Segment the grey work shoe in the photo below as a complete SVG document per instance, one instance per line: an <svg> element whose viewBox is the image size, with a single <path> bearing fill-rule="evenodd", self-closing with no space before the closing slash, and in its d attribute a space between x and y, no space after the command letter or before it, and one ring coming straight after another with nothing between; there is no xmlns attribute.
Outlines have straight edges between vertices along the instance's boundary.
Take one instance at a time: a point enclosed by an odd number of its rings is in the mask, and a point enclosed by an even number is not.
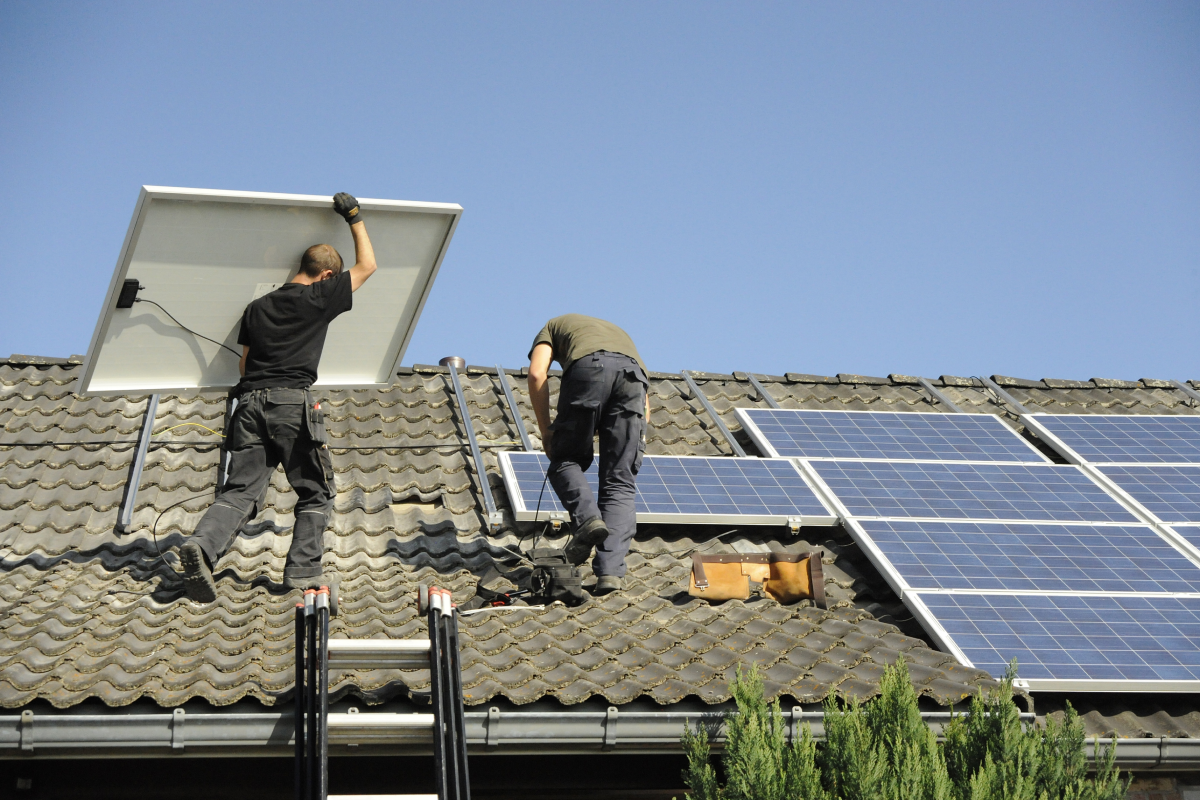
<svg viewBox="0 0 1200 800"><path fill-rule="evenodd" d="M216 585L202 549L197 543L189 542L181 546L179 550L179 556L183 571L183 579L187 596L194 601L204 603L210 603L216 601Z"/></svg>
<svg viewBox="0 0 1200 800"><path fill-rule="evenodd" d="M604 541L607 537L609 532L602 518L596 517L579 526L565 548L564 552L569 563L574 566L578 566L582 564L591 556L593 548Z"/></svg>
<svg viewBox="0 0 1200 800"><path fill-rule="evenodd" d="M624 586L623 578L618 576L599 576L593 594L596 595L605 595L612 592L622 590Z"/></svg>
<svg viewBox="0 0 1200 800"><path fill-rule="evenodd" d="M334 578L323 576L301 578L289 577L284 577L284 586L289 589L297 589L303 591L309 589L318 589L323 586L328 587L329 591L329 605L331 618L338 616L338 580Z"/></svg>

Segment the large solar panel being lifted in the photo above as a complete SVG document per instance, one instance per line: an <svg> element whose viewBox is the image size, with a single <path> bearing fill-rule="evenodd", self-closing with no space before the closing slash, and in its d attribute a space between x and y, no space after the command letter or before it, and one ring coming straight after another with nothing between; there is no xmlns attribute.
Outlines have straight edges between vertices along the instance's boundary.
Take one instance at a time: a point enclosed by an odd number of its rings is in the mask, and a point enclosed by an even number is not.
<svg viewBox="0 0 1200 800"><path fill-rule="evenodd" d="M1116 463L1187 463L1200 464L1200 416L1132 415L1051 415L1039 414L1032 417L1032 421L1046 430L1082 459L1095 464Z"/></svg>
<svg viewBox="0 0 1200 800"><path fill-rule="evenodd" d="M1177 691L1196 691L1200 686L1200 597L1093 596L927 593L918 596L973 665L1001 677L1010 659L1017 658L1020 677L1029 681L1032 689L1077 688Z"/></svg>
<svg viewBox="0 0 1200 800"><path fill-rule="evenodd" d="M1155 592L1200 593L1200 569L1148 526L1079 525L921 521L905 520L865 520L858 523L891 564L900 578L913 590L939 589L1062 592Z"/></svg>
<svg viewBox="0 0 1200 800"><path fill-rule="evenodd" d="M820 501L791 461L783 459L700 457L645 456L637 478L635 506L638 522L706 522L733 521L745 524L783 524L797 517L802 524L833 525L837 519ZM550 486L543 486L548 460L543 453L506 451L499 454L501 471L518 520L562 518L565 512ZM593 491L597 491L597 469L595 462L586 474Z"/></svg>
<svg viewBox="0 0 1200 800"><path fill-rule="evenodd" d="M1180 524L1200 524L1200 466L1103 466L1098 469L1153 514L1162 522Z"/></svg>
<svg viewBox="0 0 1200 800"><path fill-rule="evenodd" d="M808 464L854 517L926 518L1066 522L1140 522L1135 516L1075 467L1056 465L815 461Z"/></svg>
<svg viewBox="0 0 1200 800"><path fill-rule="evenodd" d="M772 456L817 459L853 458L858 459L986 461L1050 463L1046 458L997 417L989 414L958 414L811 410L749 409L738 408L735 412L743 426L761 449Z"/></svg>

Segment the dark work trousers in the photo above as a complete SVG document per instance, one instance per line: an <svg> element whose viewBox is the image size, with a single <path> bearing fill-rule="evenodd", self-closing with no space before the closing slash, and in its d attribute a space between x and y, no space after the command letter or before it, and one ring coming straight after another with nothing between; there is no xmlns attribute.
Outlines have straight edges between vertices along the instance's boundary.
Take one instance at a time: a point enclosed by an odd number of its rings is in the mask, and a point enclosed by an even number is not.
<svg viewBox="0 0 1200 800"><path fill-rule="evenodd" d="M625 557L636 531L635 506L635 480L643 459L647 376L634 358L600 350L575 361L561 379L557 415L553 425L548 480L577 527L598 516L602 517L609 532L607 539L597 547L593 563L595 575L623 577L626 571ZM593 437L599 431L599 497L595 499L584 474L593 462Z"/></svg>
<svg viewBox="0 0 1200 800"><path fill-rule="evenodd" d="M257 515L276 467L283 464L288 481L297 495L293 536L285 565L284 577L305 578L322 575L323 536L333 496L332 485L333 474L322 411L313 408L315 402L307 389L257 389L231 401L225 424L226 440L222 453L224 483L218 487L217 497L197 526L191 538L201 546L210 564L215 566L243 525Z"/></svg>

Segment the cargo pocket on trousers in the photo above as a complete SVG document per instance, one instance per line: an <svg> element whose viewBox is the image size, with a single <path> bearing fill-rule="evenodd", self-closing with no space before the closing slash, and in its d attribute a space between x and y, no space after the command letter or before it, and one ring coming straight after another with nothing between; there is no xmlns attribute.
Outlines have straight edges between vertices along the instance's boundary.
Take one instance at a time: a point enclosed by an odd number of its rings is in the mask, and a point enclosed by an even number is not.
<svg viewBox="0 0 1200 800"><path fill-rule="evenodd" d="M318 449L318 455L324 475L327 488L331 496L335 493L334 476L331 454L327 445L322 444Z"/></svg>
<svg viewBox="0 0 1200 800"><path fill-rule="evenodd" d="M306 431L310 440L320 445L326 445L328 441L328 436L325 424L325 417L324 412L319 402L305 402L305 421Z"/></svg>

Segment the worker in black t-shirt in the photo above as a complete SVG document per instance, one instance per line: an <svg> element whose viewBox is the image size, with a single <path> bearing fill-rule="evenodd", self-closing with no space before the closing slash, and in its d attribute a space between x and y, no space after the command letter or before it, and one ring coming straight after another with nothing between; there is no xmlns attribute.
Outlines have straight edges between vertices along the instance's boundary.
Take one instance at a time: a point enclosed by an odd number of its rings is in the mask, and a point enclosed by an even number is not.
<svg viewBox="0 0 1200 800"><path fill-rule="evenodd" d="M323 536L333 496L333 473L322 411L309 389L315 381L329 322L352 307L352 295L376 270L374 253L355 198L342 192L334 196L334 210L350 223L357 263L345 272L340 254L328 244L313 245L303 254L298 273L289 283L253 302L244 311L238 341L244 347L240 364L241 382L231 391L225 421L225 436L217 497L180 551L187 596L198 602L213 602L217 597L212 570L243 525L257 514L277 465L282 464L297 498L292 539L284 569L284 586L300 589L328 586L336 608L336 579L322 574Z"/></svg>

